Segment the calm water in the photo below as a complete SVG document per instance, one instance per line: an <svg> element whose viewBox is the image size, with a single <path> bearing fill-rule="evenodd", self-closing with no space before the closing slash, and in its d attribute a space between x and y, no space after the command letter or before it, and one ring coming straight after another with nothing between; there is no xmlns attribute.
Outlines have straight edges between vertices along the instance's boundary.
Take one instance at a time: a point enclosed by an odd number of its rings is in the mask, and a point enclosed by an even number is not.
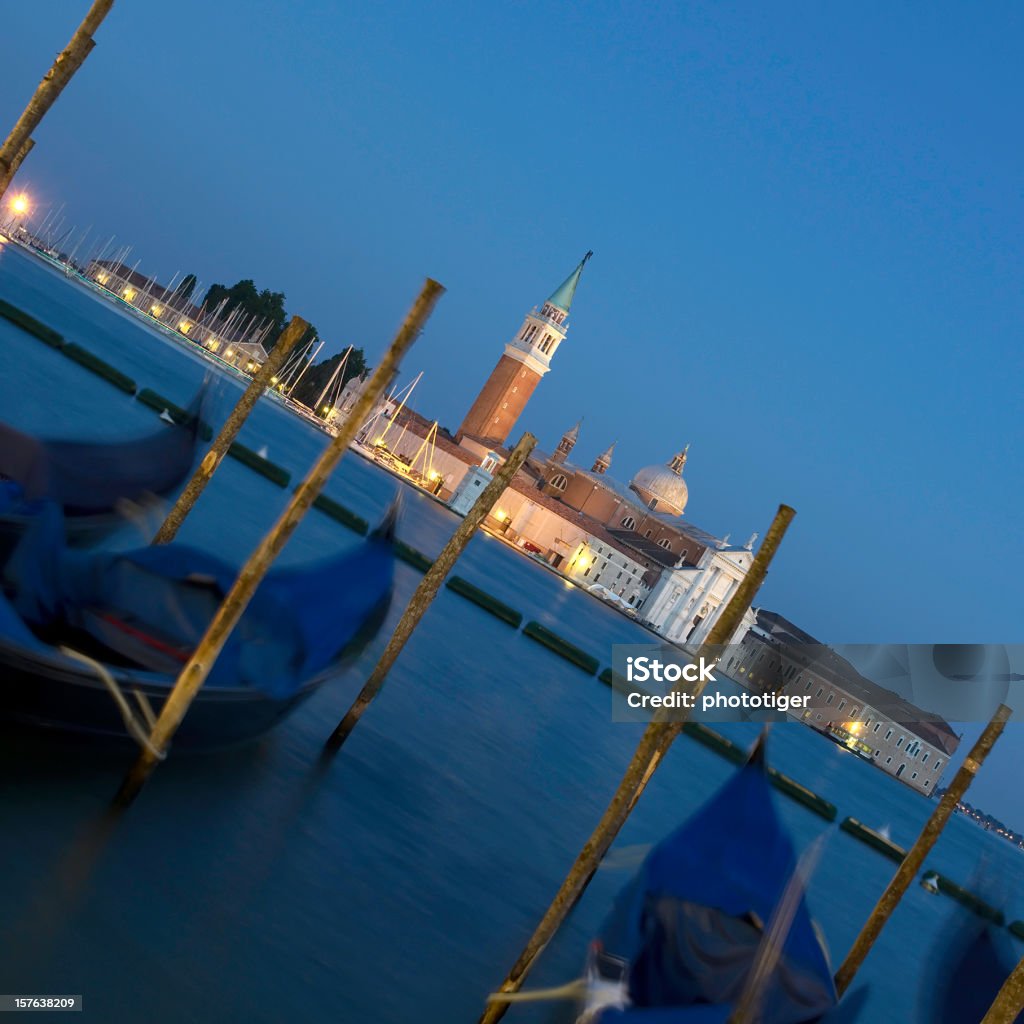
<svg viewBox="0 0 1024 1024"><path fill-rule="evenodd" d="M84 993L88 1016L102 1022L283 1021L445 1024L474 1021L485 995L501 978L605 805L639 736L637 725L611 723L609 690L463 600L443 590L397 665L381 697L333 764L319 771L318 750L381 650L385 633L350 674L326 688L262 744L235 751L171 758L114 832L96 826L131 757L8 737L0 739L0 992ZM180 404L187 400L204 374L204 363L8 245L0 249L0 294ZM26 430L102 437L153 429L152 412L0 319L0 416ZM640 628L488 538L476 538L457 571L611 663L611 644L650 639ZM774 764L852 814L909 845L931 807L927 801L797 724L775 727L769 751ZM861 975L871 985L870 1020L898 1024L926 1019L917 1005L936 943L962 920L951 901L913 886ZM837 963L893 871L890 862L832 828L809 896ZM240 560L279 513L287 494L228 459L183 532L183 538ZM732 769L725 761L684 738L671 752L620 838L620 848L655 842L720 785ZM1024 917L1024 856L961 818L955 818L927 864L965 883L981 865L1011 919ZM552 984L576 977L587 942L628 871L602 870L534 973L531 985ZM302 477L326 438L269 402L260 403L241 439ZM372 521L395 492L392 478L348 455L327 491ZM408 491L400 534L428 554L438 551L457 521L441 507ZM354 535L313 511L284 554L288 561L307 561L357 541ZM801 847L828 827L808 811L779 795L780 810ZM563 1008L516 1009L508 1020L555 1022L572 1018ZM400 564L392 627L420 575ZM752 739L755 726L741 723L722 727L731 737ZM225 413L239 385L224 380L218 397Z"/></svg>

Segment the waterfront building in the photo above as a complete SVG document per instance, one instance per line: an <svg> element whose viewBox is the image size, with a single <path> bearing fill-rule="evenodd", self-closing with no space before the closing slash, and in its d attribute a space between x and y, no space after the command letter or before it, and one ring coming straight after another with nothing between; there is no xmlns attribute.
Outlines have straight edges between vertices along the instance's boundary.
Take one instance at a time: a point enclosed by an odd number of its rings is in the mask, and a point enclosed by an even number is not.
<svg viewBox="0 0 1024 1024"><path fill-rule="evenodd" d="M506 490L487 526L575 581L618 602L654 630L678 643L701 642L752 562L751 546L737 547L683 520L690 493L684 476L689 445L678 451L664 463L642 467L624 484L611 475L615 445L606 443L591 461L578 466L572 459L582 431L578 421L565 432L550 455L536 449ZM441 428L409 408L395 411L386 433L386 443L392 455L407 463L429 435L434 438L433 467L444 480L438 495L463 515L492 476L485 467L492 461L497 466L507 455L506 440L567 333L569 314L589 252L542 306L529 312L502 354L454 435Z"/></svg>
<svg viewBox="0 0 1024 1024"><path fill-rule="evenodd" d="M742 685L757 692L773 691L811 697L810 706L798 714L799 720L863 756L884 771L928 796L934 791L960 740L945 719L920 709L898 694L864 677L847 661L779 614L760 609L738 646L727 652L722 664L725 672Z"/></svg>
<svg viewBox="0 0 1024 1024"><path fill-rule="evenodd" d="M121 300L187 339L201 345L222 360L250 374L257 371L269 354L262 344L261 331L237 316L219 317L217 312L198 307L178 293L119 261L92 260L86 267L86 276Z"/></svg>

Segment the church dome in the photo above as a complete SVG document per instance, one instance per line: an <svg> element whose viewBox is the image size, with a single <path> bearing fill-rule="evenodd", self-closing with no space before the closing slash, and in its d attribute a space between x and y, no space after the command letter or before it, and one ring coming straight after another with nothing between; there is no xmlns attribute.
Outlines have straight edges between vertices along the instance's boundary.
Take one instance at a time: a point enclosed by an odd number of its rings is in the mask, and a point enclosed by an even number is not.
<svg viewBox="0 0 1024 1024"><path fill-rule="evenodd" d="M687 449L685 449L666 465L659 465L642 468L634 475L629 486L643 501L648 507L655 511L675 516L682 515L688 499L688 487L681 474L686 461Z"/></svg>

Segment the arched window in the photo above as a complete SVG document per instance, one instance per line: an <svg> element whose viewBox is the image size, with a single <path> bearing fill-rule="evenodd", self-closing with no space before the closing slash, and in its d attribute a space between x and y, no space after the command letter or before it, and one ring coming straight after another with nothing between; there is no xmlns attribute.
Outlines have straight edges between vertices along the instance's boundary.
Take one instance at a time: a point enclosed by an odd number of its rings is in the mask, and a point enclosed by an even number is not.
<svg viewBox="0 0 1024 1024"><path fill-rule="evenodd" d="M621 521L621 525L624 529L631 530L635 528L636 524L635 518L630 515L626 515Z"/></svg>
<svg viewBox="0 0 1024 1024"><path fill-rule="evenodd" d="M563 474L559 473L550 479L550 485L560 490L565 490L567 485L567 477Z"/></svg>
<svg viewBox="0 0 1024 1024"><path fill-rule="evenodd" d="M666 538L663 538L658 541L659 545L668 550L671 550L671 544L670 540Z"/></svg>

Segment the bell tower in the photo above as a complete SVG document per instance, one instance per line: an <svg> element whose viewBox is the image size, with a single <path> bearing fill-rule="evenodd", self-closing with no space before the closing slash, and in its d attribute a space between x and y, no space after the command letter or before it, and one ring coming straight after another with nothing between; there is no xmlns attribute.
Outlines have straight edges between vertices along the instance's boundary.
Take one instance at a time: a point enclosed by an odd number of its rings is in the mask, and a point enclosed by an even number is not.
<svg viewBox="0 0 1024 1024"><path fill-rule="evenodd" d="M578 439L580 429L582 421L582 416L581 420L576 423L572 428L564 433L555 451L551 457L551 462L560 464L564 463L572 451Z"/></svg>
<svg viewBox="0 0 1024 1024"><path fill-rule="evenodd" d="M490 445L503 445L540 380L549 371L551 359L566 335L571 304L583 269L593 252L588 252L569 276L544 303L539 312L535 309L527 315L515 337L506 344L504 352L465 417L456 435L458 442L466 435Z"/></svg>

